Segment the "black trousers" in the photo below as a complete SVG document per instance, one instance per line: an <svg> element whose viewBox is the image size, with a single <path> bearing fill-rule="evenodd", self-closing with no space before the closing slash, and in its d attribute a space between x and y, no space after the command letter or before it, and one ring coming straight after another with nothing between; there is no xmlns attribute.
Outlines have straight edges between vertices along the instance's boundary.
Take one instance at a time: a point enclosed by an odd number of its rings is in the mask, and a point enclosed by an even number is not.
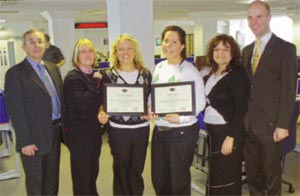
<svg viewBox="0 0 300 196"><path fill-rule="evenodd" d="M41 154L37 150L35 156L26 156L21 153L21 158L25 174L25 180L27 195L58 195L59 179L59 172L60 152L61 138L60 140L61 132L61 125L56 123L53 127L54 135L53 142L53 146L50 152L46 154Z"/></svg>
<svg viewBox="0 0 300 196"><path fill-rule="evenodd" d="M246 136L244 150L244 159L246 164L246 168L247 180L250 192L250 195L281 195L281 154L282 156L281 143L279 142L275 143L273 140L273 136L259 136L254 134L251 129L246 132Z"/></svg>
<svg viewBox="0 0 300 196"><path fill-rule="evenodd" d="M109 139L109 143L111 148L111 152L113 157L113 169L114 173L113 188L113 195L142 195L144 190L144 183L142 175L144 168L149 137L149 126L138 128L133 129L117 128L109 126L108 129Z"/></svg>
<svg viewBox="0 0 300 196"><path fill-rule="evenodd" d="M209 140L209 153L210 157L209 162L209 170L207 188L207 195L235 195L233 196L241 195L242 177L242 161L243 139L244 141L243 133L239 136L235 137L234 142L234 147L232 154L226 156L221 154L222 145L224 141L230 130L228 125L218 125L206 124L207 130L209 134L208 138Z"/></svg>
<svg viewBox="0 0 300 196"><path fill-rule="evenodd" d="M156 126L153 133L152 142L152 153L151 155L152 159L151 166L152 177L152 181L155 191L157 195L191 195L191 178L190 169L193 159L196 145L198 137L199 128L197 123L190 126L175 128L165 131L159 131Z"/></svg>
<svg viewBox="0 0 300 196"><path fill-rule="evenodd" d="M98 195L96 184L97 179L99 171L99 159L101 150L102 138L102 130L99 122L95 120L96 121L90 121L74 122L69 130L65 131L65 135L66 143L70 151L71 164L71 168L73 187L73 191L74 195Z"/></svg>

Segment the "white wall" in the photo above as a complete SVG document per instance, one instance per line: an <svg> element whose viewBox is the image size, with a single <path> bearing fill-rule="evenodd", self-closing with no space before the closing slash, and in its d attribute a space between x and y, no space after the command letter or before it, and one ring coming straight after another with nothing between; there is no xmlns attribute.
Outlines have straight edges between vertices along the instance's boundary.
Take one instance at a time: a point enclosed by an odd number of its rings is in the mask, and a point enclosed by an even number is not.
<svg viewBox="0 0 300 196"><path fill-rule="evenodd" d="M296 45L297 49L297 55L300 56L300 18L293 18L294 23L293 24L293 43Z"/></svg>

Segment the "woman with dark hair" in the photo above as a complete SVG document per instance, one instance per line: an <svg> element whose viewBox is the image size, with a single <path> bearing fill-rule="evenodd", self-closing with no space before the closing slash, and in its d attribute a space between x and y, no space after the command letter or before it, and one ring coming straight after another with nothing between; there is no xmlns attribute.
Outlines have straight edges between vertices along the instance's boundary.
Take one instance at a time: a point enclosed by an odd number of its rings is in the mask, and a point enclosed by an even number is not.
<svg viewBox="0 0 300 196"><path fill-rule="evenodd" d="M207 195L241 195L242 161L242 149L245 131L243 122L246 114L250 90L250 84L246 73L241 64L241 55L239 47L235 40L230 35L220 34L213 38L208 45L207 52L209 63L212 68L210 74L204 77L205 85L205 94L207 98L207 106L204 115L204 119L209 135L210 157Z"/></svg>
<svg viewBox="0 0 300 196"><path fill-rule="evenodd" d="M194 65L185 60L186 56L185 47L185 31L177 26L167 26L162 34L162 50L166 58L166 60L157 64L153 73L153 84L168 83L174 83L190 81L194 82L195 85L196 115L190 115L168 114L162 117L156 117L154 130L152 140L152 181L157 195L191 195L191 182L190 167L192 163L199 131L197 120L197 114L204 109L205 105L204 87L202 78Z"/></svg>

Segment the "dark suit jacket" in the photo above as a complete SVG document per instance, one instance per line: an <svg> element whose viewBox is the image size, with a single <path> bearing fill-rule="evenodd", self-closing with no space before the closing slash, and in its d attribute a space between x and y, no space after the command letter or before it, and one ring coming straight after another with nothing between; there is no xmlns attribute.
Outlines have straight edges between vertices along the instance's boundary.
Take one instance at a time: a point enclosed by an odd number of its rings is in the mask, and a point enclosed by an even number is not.
<svg viewBox="0 0 300 196"><path fill-rule="evenodd" d="M272 136L276 127L288 129L290 128L291 120L294 107L296 88L297 70L296 47L292 44L281 39L273 34L266 46L261 57L256 71L254 75L252 74L251 61L254 43L247 46L243 49L243 62L247 69L251 84L251 90L248 108L248 113L246 119L246 126L247 128L251 127L254 133L258 135L265 135Z"/></svg>
<svg viewBox="0 0 300 196"><path fill-rule="evenodd" d="M64 80L64 91L65 111L64 124L65 128L70 128L75 123L79 123L82 121L95 121L98 123L97 115L99 110L99 106L102 104L101 89L100 91L101 80L97 78L93 78L88 76L82 72L76 69L73 69L67 74Z"/></svg>
<svg viewBox="0 0 300 196"><path fill-rule="evenodd" d="M52 128L52 108L50 96L43 83L40 79L38 75L27 60L25 60L9 69L6 74L5 81L5 94L7 110L9 116L16 133L17 147L17 151L20 151L22 147L33 144L35 144L39 150L39 154L45 154L51 151L53 142L54 136ZM59 95L62 107L63 109L62 92L62 79L59 70L56 65L45 61L45 65L48 72Z"/></svg>

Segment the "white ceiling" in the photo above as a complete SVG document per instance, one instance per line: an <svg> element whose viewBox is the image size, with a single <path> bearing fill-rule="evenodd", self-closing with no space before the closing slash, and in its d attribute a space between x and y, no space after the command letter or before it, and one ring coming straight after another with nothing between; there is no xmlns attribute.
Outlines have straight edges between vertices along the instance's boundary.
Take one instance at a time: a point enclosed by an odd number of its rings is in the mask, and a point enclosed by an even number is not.
<svg viewBox="0 0 300 196"><path fill-rule="evenodd" d="M50 13L50 14L55 12L56 14L68 12L74 14L76 22L106 21L106 0L0 0L0 19L4 19L8 22L23 21L44 21L46 20L39 14L47 9ZM190 14L194 12L212 12L217 14L223 18L245 17L247 4L252 1L246 0L153 0L154 4L154 20L191 20ZM292 16L300 19L300 0L268 0L272 10L272 15L279 15L283 14ZM123 0L126 1L149 1L147 0Z"/></svg>

